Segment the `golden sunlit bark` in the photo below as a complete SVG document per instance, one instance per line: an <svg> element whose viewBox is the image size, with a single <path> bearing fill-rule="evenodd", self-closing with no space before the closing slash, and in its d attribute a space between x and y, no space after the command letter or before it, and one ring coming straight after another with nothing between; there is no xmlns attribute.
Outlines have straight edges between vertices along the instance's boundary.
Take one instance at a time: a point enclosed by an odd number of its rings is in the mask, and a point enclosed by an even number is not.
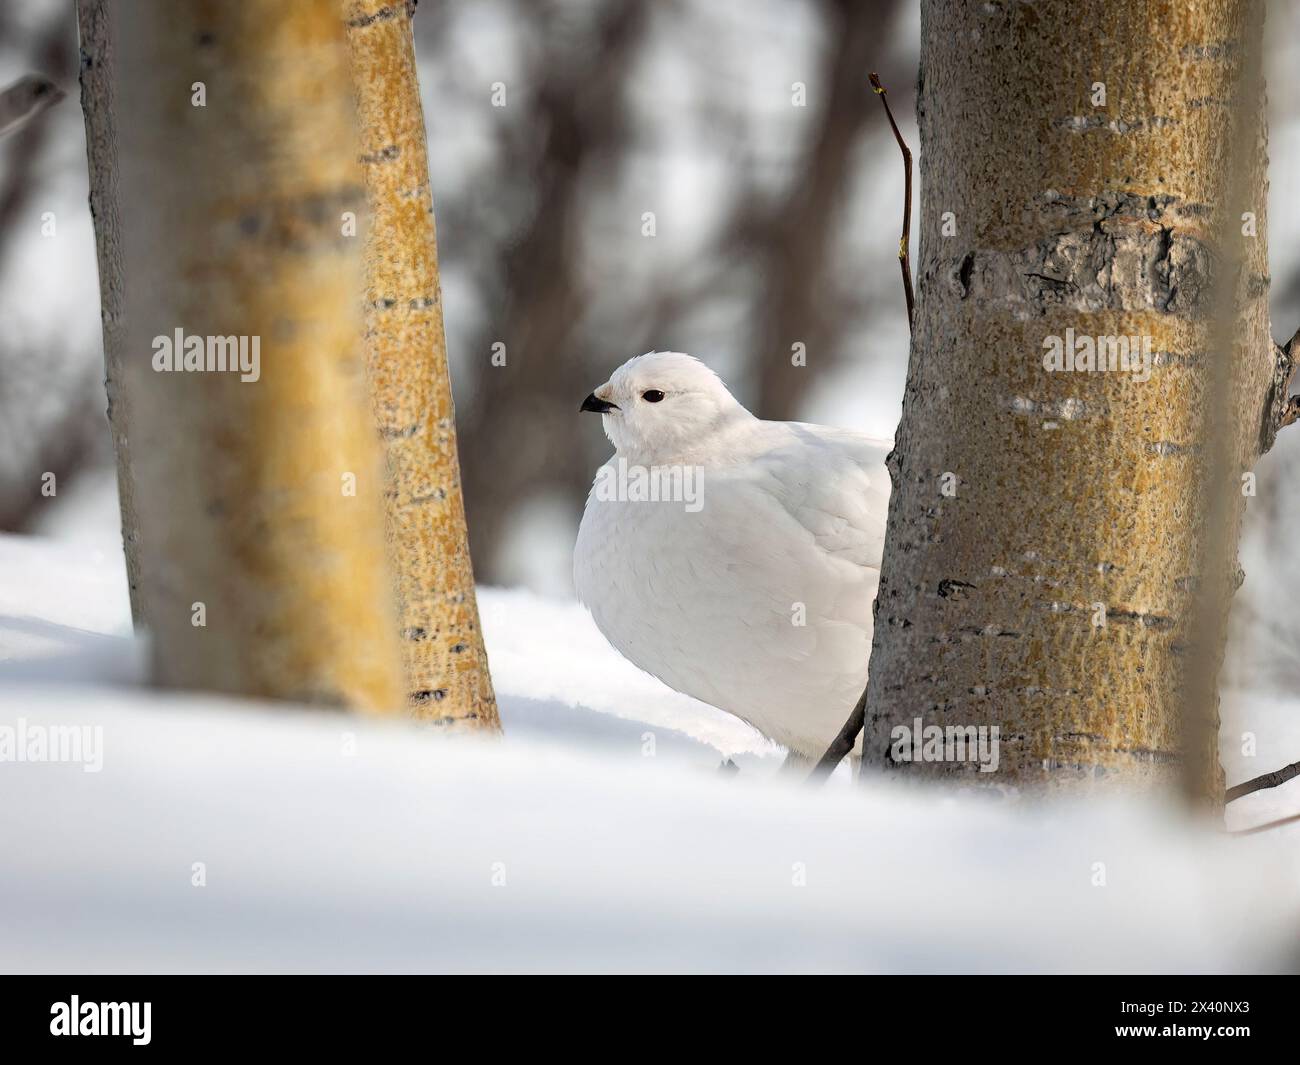
<svg viewBox="0 0 1300 1065"><path fill-rule="evenodd" d="M894 483L870 671L864 763L924 776L977 771L975 763L896 759L894 729L914 723L1000 727L1000 772L980 782L1035 786L1118 779L1168 785L1189 774L1193 791L1214 801L1221 793L1215 704L1190 688L1215 682L1242 507L1241 477L1261 451L1275 365L1267 313L1266 152L1262 89L1244 58L1258 50L1260 5L1249 0L1045 1L1030 5L924 0L920 105L922 199L918 303L903 415L891 464ZM1113 337L1125 339L1131 366L1116 368ZM1079 353L1074 367L1048 364L1055 351ZM1197 625L1198 590L1215 620ZM1089 345L1108 369L1087 366Z"/></svg>
<svg viewBox="0 0 1300 1065"><path fill-rule="evenodd" d="M123 355L131 412L131 454L142 543L141 582L157 680L164 684L390 712L402 710L399 657L384 540L382 456L369 408L361 340L361 242L345 234L344 217L364 207L346 40L336 0L205 2L201 0L137 0L118 9L117 109L126 321ZM229 337L243 360L237 370L215 368L214 353L230 358Z"/></svg>
<svg viewBox="0 0 1300 1065"><path fill-rule="evenodd" d="M370 207L366 252L366 344L375 409L389 464L388 527L396 572L408 699L418 717L441 724L500 729L479 620L466 528L440 291L435 225L411 27L412 5L378 0L349 0L345 6L361 132L361 157Z"/></svg>

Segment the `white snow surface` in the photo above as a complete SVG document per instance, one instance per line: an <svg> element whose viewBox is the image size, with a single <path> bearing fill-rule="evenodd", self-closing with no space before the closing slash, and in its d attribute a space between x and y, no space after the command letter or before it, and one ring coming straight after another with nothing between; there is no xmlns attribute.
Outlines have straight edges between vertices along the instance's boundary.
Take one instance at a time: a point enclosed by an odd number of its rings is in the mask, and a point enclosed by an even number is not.
<svg viewBox="0 0 1300 1065"><path fill-rule="evenodd" d="M0 970L25 972L712 971L1202 972L1296 969L1300 826L1231 837L1158 804L1110 796L1041 803L838 777L818 792L774 772L782 752L730 716L671 692L617 657L579 606L517 591L480 589L483 622L507 733L503 740L451 739L411 725L231 699L151 691L140 686L144 653L130 631L121 558L92 544L0 536L0 724L102 726L102 771L65 763L0 762ZM1230 782L1300 757L1294 702L1225 695L1225 718L1253 719L1258 754L1242 758L1236 724L1225 728L1224 758ZM1230 828L1300 813L1300 780L1229 807ZM724 756L741 766L735 775L716 771ZM202 863L207 886L193 886L195 863Z"/></svg>

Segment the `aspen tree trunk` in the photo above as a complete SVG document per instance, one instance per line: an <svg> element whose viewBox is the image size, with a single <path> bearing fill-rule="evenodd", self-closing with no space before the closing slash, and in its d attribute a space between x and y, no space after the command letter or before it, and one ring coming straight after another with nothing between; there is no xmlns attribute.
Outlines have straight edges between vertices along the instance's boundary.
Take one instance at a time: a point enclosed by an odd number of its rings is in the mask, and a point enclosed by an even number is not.
<svg viewBox="0 0 1300 1065"><path fill-rule="evenodd" d="M131 449L142 541L141 579L160 683L387 712L402 711L400 666L384 540L382 455L370 410L361 343L361 242L343 234L345 214L364 210L346 40L336 0L205 2L198 0L133 0L119 7L117 107L126 322L123 356L132 408ZM230 357L220 338L237 341L241 370L215 369L215 354ZM179 330L176 361L189 369L168 369L164 357ZM260 365L252 365L253 341L260 345Z"/></svg>
<svg viewBox="0 0 1300 1065"><path fill-rule="evenodd" d="M1243 502L1241 476L1267 444L1274 357L1267 317L1266 154L1262 87L1244 59L1259 49L1261 4L1247 0L1045 0L1034 4L923 0L920 116L922 201L918 303L902 421L890 465L894 480L870 671L863 763L921 775L970 774L977 782L1036 787L1115 779L1169 787L1180 779L1211 803L1221 797L1215 683ZM975 761L907 761L894 744L917 717L927 726L1000 726L1000 772L980 776ZM1049 369L1044 359L1073 338L1085 369L1088 337L1135 337L1136 369L1106 371ZM1150 351L1149 379L1141 380L1143 351ZM1197 625L1198 602L1210 621Z"/></svg>
<svg viewBox="0 0 1300 1065"><path fill-rule="evenodd" d="M114 125L115 95L115 7L106 0L78 0L77 11L80 42L81 100L85 128L90 191L89 202L95 228L99 280L108 420L115 453L122 535L132 615L137 628L142 624L139 582L139 548L134 485L129 452L129 405L122 387L123 331L122 253L117 181L118 175L116 131Z"/></svg>
<svg viewBox="0 0 1300 1065"><path fill-rule="evenodd" d="M344 5L358 104L362 165L370 209L366 249L366 346L375 411L387 453L390 483L386 495L390 548L396 571L408 701L418 717L441 724L500 730L479 620L467 534L443 322L433 207L411 26L414 5L395 0L350 0Z"/></svg>

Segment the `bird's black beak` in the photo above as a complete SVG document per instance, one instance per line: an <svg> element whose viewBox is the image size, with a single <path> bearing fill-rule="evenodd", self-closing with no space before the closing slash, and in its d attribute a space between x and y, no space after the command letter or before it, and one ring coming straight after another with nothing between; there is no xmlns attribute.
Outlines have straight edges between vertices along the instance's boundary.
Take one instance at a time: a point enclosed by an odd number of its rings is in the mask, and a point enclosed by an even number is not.
<svg viewBox="0 0 1300 1065"><path fill-rule="evenodd" d="M580 411L601 413L603 414L613 410L619 410L619 408L614 404L598 398L593 392L585 398L580 407Z"/></svg>

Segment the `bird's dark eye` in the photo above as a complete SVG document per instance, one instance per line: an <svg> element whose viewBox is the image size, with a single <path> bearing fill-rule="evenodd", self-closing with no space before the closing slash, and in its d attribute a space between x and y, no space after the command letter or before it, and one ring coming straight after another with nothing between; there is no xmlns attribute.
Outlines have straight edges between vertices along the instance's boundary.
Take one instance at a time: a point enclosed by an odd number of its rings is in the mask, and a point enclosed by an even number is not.
<svg viewBox="0 0 1300 1065"><path fill-rule="evenodd" d="M662 391L651 389L642 393L642 398L646 401L652 403L658 403L664 399L665 395Z"/></svg>

